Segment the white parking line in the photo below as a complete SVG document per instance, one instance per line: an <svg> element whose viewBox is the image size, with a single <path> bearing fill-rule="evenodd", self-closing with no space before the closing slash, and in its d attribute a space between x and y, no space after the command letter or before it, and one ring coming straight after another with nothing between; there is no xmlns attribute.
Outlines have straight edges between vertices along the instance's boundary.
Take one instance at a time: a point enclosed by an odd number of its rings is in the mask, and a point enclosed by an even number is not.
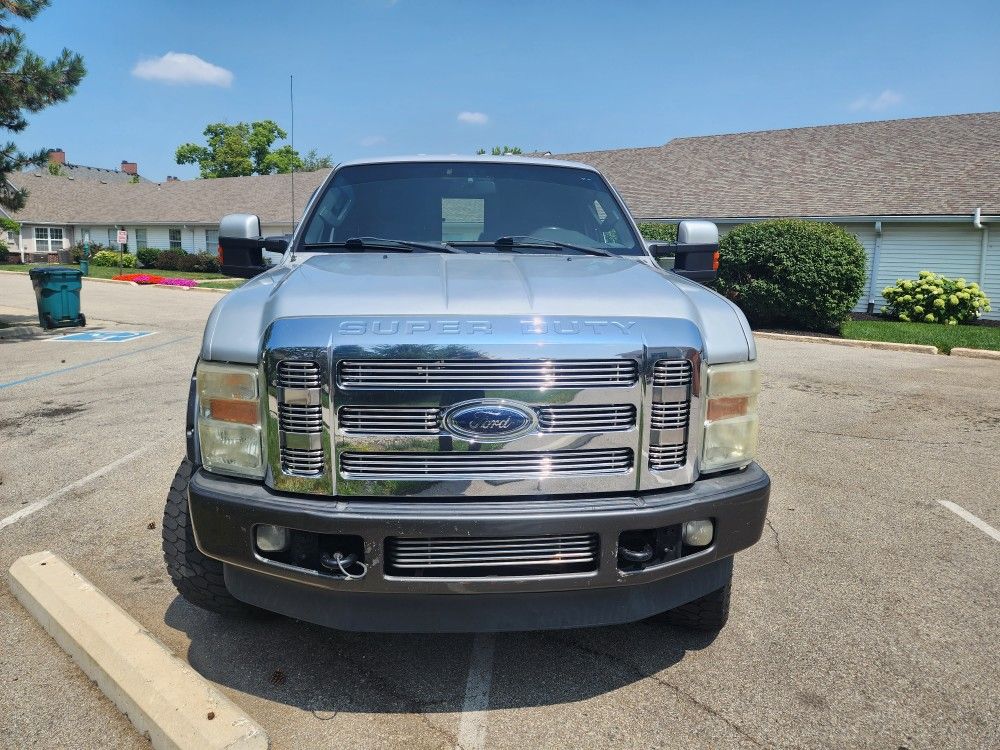
<svg viewBox="0 0 1000 750"><path fill-rule="evenodd" d="M492 666L495 643L495 635L480 633L475 636L473 643L462 714L455 746L460 750L481 750L485 747L486 733L486 711L488 706L492 679Z"/></svg>
<svg viewBox="0 0 1000 750"><path fill-rule="evenodd" d="M990 525L984 521L955 503L945 500L937 500L940 504L982 531L995 540L1000 541L1000 531Z"/></svg>
<svg viewBox="0 0 1000 750"><path fill-rule="evenodd" d="M0 521L0 530L1 530L44 508L59 498L76 489L104 475L148 450L152 445L147 445L116 460L75 482L62 488L43 498L28 505Z"/></svg>

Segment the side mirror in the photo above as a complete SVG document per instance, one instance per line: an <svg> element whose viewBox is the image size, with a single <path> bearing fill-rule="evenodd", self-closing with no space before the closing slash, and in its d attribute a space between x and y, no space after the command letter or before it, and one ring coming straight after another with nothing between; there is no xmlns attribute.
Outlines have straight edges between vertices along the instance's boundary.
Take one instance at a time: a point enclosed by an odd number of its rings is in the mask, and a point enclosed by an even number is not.
<svg viewBox="0 0 1000 750"><path fill-rule="evenodd" d="M250 278L267 270L268 266L263 259L263 250L283 253L289 244L285 237L261 237L260 217L250 214L229 214L221 220L219 230L219 245L218 252L220 269L223 274L244 278Z"/></svg>
<svg viewBox="0 0 1000 750"><path fill-rule="evenodd" d="M672 271L686 278L703 283L715 280L719 265L719 238L717 226L712 222L697 220L680 221L678 228L678 239L676 243L650 245L649 249L654 258L660 258L673 254L675 258Z"/></svg>

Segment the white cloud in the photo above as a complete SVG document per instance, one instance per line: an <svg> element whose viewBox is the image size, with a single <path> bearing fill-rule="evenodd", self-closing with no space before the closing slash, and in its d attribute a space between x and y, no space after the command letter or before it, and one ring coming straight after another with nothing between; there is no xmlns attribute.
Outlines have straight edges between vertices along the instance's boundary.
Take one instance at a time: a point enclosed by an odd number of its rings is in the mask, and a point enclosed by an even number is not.
<svg viewBox="0 0 1000 750"><path fill-rule="evenodd" d="M139 61L131 71L134 76L142 79L158 81L173 84L196 84L229 87L235 77L231 71L208 62L193 54L172 52L160 56Z"/></svg>
<svg viewBox="0 0 1000 750"><path fill-rule="evenodd" d="M386 143L386 137L379 135L367 135L360 140L360 145L364 147L372 147Z"/></svg>
<svg viewBox="0 0 1000 750"><path fill-rule="evenodd" d="M878 112L886 110L900 104L903 100L903 95L896 91L889 89L885 89L878 96L872 97L867 95L859 97L850 103L849 108L853 111L867 111Z"/></svg>
<svg viewBox="0 0 1000 750"><path fill-rule="evenodd" d="M457 119L460 123L476 125L484 125L489 122L489 118L485 113L472 111L463 111L457 114Z"/></svg>

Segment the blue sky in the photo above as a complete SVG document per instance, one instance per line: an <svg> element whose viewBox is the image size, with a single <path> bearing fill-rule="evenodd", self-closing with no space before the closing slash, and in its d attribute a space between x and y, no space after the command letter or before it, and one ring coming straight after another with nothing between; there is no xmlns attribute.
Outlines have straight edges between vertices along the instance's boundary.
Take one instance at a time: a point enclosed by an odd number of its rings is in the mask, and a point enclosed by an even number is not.
<svg viewBox="0 0 1000 750"><path fill-rule="evenodd" d="M142 173L154 179L197 176L197 167L174 164L175 146L200 139L206 123L271 118L288 127L288 74L296 76L296 148L331 154L335 161L370 155L410 153L473 153L477 147L504 144L560 152L661 144L674 137L894 118L1000 110L1000 4L993 2L661 2L614 0L463 2L448 0L343 0L334 2L112 1L73 2L58 0L24 28L30 48L50 58L64 46L83 54L89 72L73 99L31 117L29 129L15 138L22 149L63 146L70 162L113 168L124 159L137 160Z"/></svg>

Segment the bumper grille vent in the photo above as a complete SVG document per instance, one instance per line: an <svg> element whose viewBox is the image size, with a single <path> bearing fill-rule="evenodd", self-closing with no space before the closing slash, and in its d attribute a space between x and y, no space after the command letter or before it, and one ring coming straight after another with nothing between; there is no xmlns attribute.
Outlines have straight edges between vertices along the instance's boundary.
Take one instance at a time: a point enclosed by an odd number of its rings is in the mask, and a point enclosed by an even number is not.
<svg viewBox="0 0 1000 750"><path fill-rule="evenodd" d="M448 479L453 478L488 479L493 478L533 478L557 475L565 476L626 473L632 468L632 450L626 449L577 450L546 452L502 452L392 453L344 452L340 457L340 470L345 477L364 479L404 478Z"/></svg>
<svg viewBox="0 0 1000 750"><path fill-rule="evenodd" d="M621 359L604 360L506 361L501 360L395 361L381 360L341 361L338 375L341 386L349 388L472 389L596 388L634 385L639 375L636 361Z"/></svg>
<svg viewBox="0 0 1000 750"><path fill-rule="evenodd" d="M653 387L678 386L685 386L691 384L692 372L691 363L685 360L677 361L662 360L655 363L653 374Z"/></svg>
<svg viewBox="0 0 1000 750"><path fill-rule="evenodd" d="M596 570L598 561L598 539L596 533L552 536L473 538L390 538L386 540L386 566L388 574L407 577L431 576L436 577L475 577L498 576L553 575Z"/></svg>
<svg viewBox="0 0 1000 750"><path fill-rule="evenodd" d="M284 360L279 363L277 373L277 383L279 387L297 389L320 388L321 384L320 367L314 362L304 361Z"/></svg>

